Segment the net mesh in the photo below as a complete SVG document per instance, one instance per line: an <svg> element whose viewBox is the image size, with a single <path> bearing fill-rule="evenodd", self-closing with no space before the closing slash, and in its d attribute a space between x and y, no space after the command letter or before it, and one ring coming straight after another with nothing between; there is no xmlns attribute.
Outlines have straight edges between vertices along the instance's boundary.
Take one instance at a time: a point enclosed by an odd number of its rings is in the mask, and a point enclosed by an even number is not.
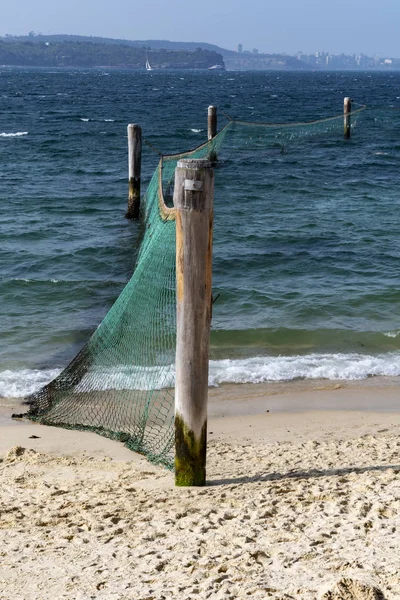
<svg viewBox="0 0 400 600"><path fill-rule="evenodd" d="M173 468L174 373L176 324L175 263L175 220L171 193L176 165L180 158L218 158L219 176L223 178L224 162L230 163L230 173L241 162L268 148L284 148L285 144L299 139L332 133L336 136L343 134L343 115L314 122L277 125L230 120L216 137L194 150L180 154L162 157L141 203L141 233L139 250L133 275L112 307L82 350L62 372L51 382L24 400L31 406L26 416L43 424L92 431L123 442L129 448L147 456L149 460ZM365 107L360 107L352 113L352 127L356 124L357 118Z"/></svg>

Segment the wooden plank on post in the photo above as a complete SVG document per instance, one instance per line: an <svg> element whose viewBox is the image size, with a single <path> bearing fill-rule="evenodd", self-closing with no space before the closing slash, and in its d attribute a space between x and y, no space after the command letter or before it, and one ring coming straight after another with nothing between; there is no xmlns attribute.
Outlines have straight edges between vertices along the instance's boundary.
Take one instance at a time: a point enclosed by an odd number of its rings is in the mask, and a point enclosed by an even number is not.
<svg viewBox="0 0 400 600"><path fill-rule="evenodd" d="M344 100L344 138L346 139L350 139L351 135L351 112L352 108L351 103L351 98L349 97L345 97Z"/></svg>
<svg viewBox="0 0 400 600"><path fill-rule="evenodd" d="M208 107L208 140L212 139L216 136L217 132L217 107L212 105Z"/></svg>
<svg viewBox="0 0 400 600"><path fill-rule="evenodd" d="M128 207L125 216L131 219L138 219L140 212L140 197L141 175L142 138L142 130L140 126L135 124L129 124L127 128L128 132L128 147L129 169L129 180Z"/></svg>
<svg viewBox="0 0 400 600"><path fill-rule="evenodd" d="M204 159L185 159L179 161L175 172L174 205L176 212L176 267L177 289L177 333L176 356L175 407L175 485L180 486L205 486L206 476L207 416L208 386L209 338L211 320L213 207L214 174L210 162Z"/></svg>

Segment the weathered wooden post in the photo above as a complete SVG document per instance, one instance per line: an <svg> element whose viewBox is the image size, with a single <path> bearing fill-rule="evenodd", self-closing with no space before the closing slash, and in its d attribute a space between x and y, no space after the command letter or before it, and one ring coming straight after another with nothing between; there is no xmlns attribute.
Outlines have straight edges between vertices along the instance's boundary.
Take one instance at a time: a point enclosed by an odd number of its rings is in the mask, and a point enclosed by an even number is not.
<svg viewBox="0 0 400 600"><path fill-rule="evenodd" d="M345 97L344 100L344 138L346 139L350 139L351 135L351 112L352 108L351 103L351 98L349 97Z"/></svg>
<svg viewBox="0 0 400 600"><path fill-rule="evenodd" d="M138 219L140 212L140 196L141 174L142 137L142 130L140 126L135 124L129 124L127 128L128 134L128 146L129 168L129 181L128 208L126 214L125 213L126 218L134 219Z"/></svg>
<svg viewBox="0 0 400 600"><path fill-rule="evenodd" d="M216 136L217 130L217 107L212 105L208 107L208 140L210 140Z"/></svg>
<svg viewBox="0 0 400 600"><path fill-rule="evenodd" d="M209 338L211 316L212 288L212 255L214 175L210 162L204 159L185 159L179 161L175 172L174 205L176 212L176 268L177 290L177 333L176 356L175 407L175 486L205 486L206 474L207 417L208 387Z"/></svg>

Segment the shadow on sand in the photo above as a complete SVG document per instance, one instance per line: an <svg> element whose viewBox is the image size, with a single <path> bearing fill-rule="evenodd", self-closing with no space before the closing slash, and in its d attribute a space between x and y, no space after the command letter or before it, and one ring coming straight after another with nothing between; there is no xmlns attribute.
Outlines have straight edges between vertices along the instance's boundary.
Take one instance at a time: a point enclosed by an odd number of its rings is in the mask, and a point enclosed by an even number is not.
<svg viewBox="0 0 400 600"><path fill-rule="evenodd" d="M340 469L334 469L320 470L314 469L307 471L300 471L290 470L285 473L260 473L253 475L234 478L207 480L207 486L243 484L274 481L284 481L290 479L306 480L323 477L342 476L352 474L361 474L372 471L384 472L392 469L396 473L400 473L400 465L385 465L382 466L348 467Z"/></svg>

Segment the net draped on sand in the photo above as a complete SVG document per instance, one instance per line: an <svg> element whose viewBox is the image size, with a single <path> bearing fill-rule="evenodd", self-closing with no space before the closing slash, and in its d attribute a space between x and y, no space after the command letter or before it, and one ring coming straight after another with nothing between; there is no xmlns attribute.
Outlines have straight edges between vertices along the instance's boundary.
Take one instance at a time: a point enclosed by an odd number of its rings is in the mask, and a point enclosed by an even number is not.
<svg viewBox="0 0 400 600"><path fill-rule="evenodd" d="M223 177L226 165L230 164L230 171L238 169L241 161L251 160L256 153L271 149L284 152L286 145L306 137L341 140L343 133L343 114L335 117L307 123L275 124L245 122L231 119L213 139L193 150L176 155L162 156L141 203L141 234L136 263L132 276L114 304L84 347L71 362L53 381L25 399L30 408L27 417L43 424L92 431L123 442L129 448L145 455L152 461L173 469L174 417L174 372L176 325L175 268L175 222L171 190L173 186L175 168L180 158L209 158L217 168L216 178ZM352 127L356 124L365 107L361 106L352 112ZM227 202L228 198L216 198L215 202Z"/></svg>

